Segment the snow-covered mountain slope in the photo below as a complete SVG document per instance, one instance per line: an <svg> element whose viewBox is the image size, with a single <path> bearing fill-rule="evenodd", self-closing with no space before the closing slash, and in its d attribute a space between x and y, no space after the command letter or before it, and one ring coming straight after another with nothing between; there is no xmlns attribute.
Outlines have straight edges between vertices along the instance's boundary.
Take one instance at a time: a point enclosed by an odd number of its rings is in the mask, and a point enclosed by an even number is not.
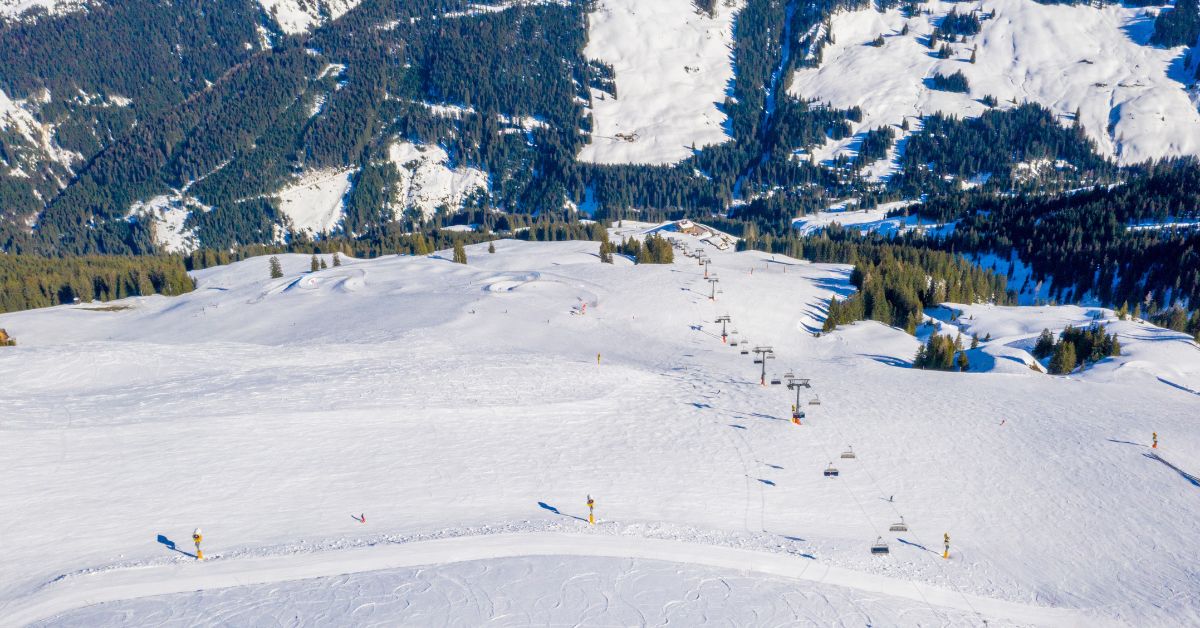
<svg viewBox="0 0 1200 628"><path fill-rule="evenodd" d="M79 9L85 4L84 0L0 0L0 20L16 18L30 10L43 9L50 15L60 14Z"/></svg>
<svg viewBox="0 0 1200 628"><path fill-rule="evenodd" d="M301 176L298 180L278 192L279 208L289 219L294 230L318 234L335 231L339 226L344 213L345 197L350 188L354 169L333 169L314 170Z"/></svg>
<svg viewBox="0 0 1200 628"><path fill-rule="evenodd" d="M396 208L397 218L402 218L405 211L416 210L426 217L432 216L441 206L456 210L462 207L464 201L469 195L478 191L486 192L488 188L488 174L474 168L464 167L450 168L449 157L445 150L435 145L419 145L408 142L395 142L388 148L388 158L398 172L400 180L393 203Z"/></svg>
<svg viewBox="0 0 1200 628"><path fill-rule="evenodd" d="M136 220L147 220L153 223L153 241L163 252L187 254L199 248L195 229L186 226L186 222L192 211L211 211L193 198L180 194L158 195L145 202L136 203L131 207L129 218Z"/></svg>
<svg viewBox="0 0 1200 628"><path fill-rule="evenodd" d="M63 149L56 141L54 127L38 120L36 113L40 107L50 102L51 95L45 91L30 99L14 100L0 89L0 133L6 148L0 156L0 173L19 176L40 170L44 165L65 168L67 173L71 167L84 159L80 154Z"/></svg>
<svg viewBox="0 0 1200 628"><path fill-rule="evenodd" d="M734 18L741 7L741 0L719 0L713 16L699 11L692 0L600 0L590 17L586 56L610 64L615 72L616 97L593 89L591 110L594 126L590 142L579 154L580 161L605 164L628 163L669 164L689 157L693 149L729 140L725 116L720 108L733 77L731 54Z"/></svg>
<svg viewBox="0 0 1200 628"><path fill-rule="evenodd" d="M288 34L305 33L330 20L336 19L359 4L362 0L258 0L266 13L277 23L281 30Z"/></svg>
<svg viewBox="0 0 1200 628"><path fill-rule="evenodd" d="M1057 377L1022 369L953 373L904 369L916 351L916 338L869 321L814 337L829 296L850 294L849 268L751 252L723 252L678 232L688 249L706 247L720 290L710 302L703 268L682 254L672 265L600 264L594 242L500 242L467 246L468 265L452 264L448 250L433 256L355 260L310 274L308 255L281 256L286 276L270 280L265 257L197 272L198 290L176 298L150 297L0 315L19 346L0 350L0 476L0 617L99 625L131 609L134 620L179 617L180 623L292 610L291 599L315 600L314 623L460 624L498 618L624 623L624 610L592 611L591 600L629 595L617 572L640 582L635 609L677 607L740 623L739 607L768 605L781 622L908 624L1186 625L1200 622L1196 482L1200 467L1199 398L1165 373L1185 360L1195 374L1200 351L1145 326L1120 332L1128 354L1081 376ZM974 322L998 338L1019 336L1048 322L1035 310L974 308ZM803 426L787 420L794 392L758 382L760 369L741 349L769 343L768 379L791 370L814 385L802 395ZM432 566L430 596L413 590L409 608L381 589L418 566ZM203 527L206 562L195 562L187 535ZM722 343L717 318L725 313L738 346ZM538 591L563 591L562 604L548 611ZM595 583L596 598L570 594L580 580ZM596 499L597 526L584 523L588 493ZM601 556L598 562L522 558L553 556ZM868 553L877 536L889 542L889 556ZM1159 434L1159 459L1148 458L1151 431ZM626 225L614 238L640 234L649 225ZM950 560L941 559L943 532L951 537ZM832 460L842 473L835 479L821 475ZM513 606L490 607L478 600L504 598ZM711 583L736 575L725 594ZM366 618L357 599L378 601ZM902 515L910 530L888 532ZM775 604L785 588L791 608Z"/></svg>
<svg viewBox="0 0 1200 628"><path fill-rule="evenodd" d="M986 0L976 3L932 2L919 5L930 12L906 19L899 8L883 12L867 9L837 13L832 20L834 43L824 46L821 67L796 71L790 93L840 107L861 106L865 115L858 132L884 125L899 125L905 118L939 112L964 116L979 116L986 108L980 101L985 95L997 98L1001 107L1028 101L1039 103L1059 115L1063 125L1075 124L1075 115L1102 152L1128 164L1166 156L1200 154L1200 118L1191 67L1184 67L1184 48L1165 49L1148 45L1157 9L1108 4L1100 8L1087 5L1048 5L1029 0ZM981 32L952 45L952 58L940 60L927 44L935 26L952 10L963 14L975 11L983 18ZM927 81L934 74L949 74L960 70L969 80L969 94L932 90ZM885 42L880 48L870 44L881 34ZM977 62L968 62L974 50Z"/></svg>

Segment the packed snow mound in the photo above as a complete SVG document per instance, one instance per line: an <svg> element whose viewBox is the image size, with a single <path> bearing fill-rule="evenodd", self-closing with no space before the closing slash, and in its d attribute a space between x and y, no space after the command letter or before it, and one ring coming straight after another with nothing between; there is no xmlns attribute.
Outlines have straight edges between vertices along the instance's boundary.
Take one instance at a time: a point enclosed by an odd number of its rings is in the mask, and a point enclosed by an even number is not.
<svg viewBox="0 0 1200 628"><path fill-rule="evenodd" d="M583 53L588 57L611 65L615 73L616 97L593 88L591 97L592 141L581 150L579 161L604 164L638 163L669 164L688 158L696 148L729 141L725 114L720 109L733 76L731 57L734 18L744 3L740 0L718 0L713 16L698 10L693 0L600 0L589 17L588 43Z"/></svg>
<svg viewBox="0 0 1200 628"><path fill-rule="evenodd" d="M338 228L344 214L345 197L350 190L354 169L324 169L309 172L299 177L296 181L280 191L277 195L280 209L289 219L292 229L317 234L332 232Z"/></svg>
<svg viewBox="0 0 1200 628"><path fill-rule="evenodd" d="M433 615L418 617L377 588L397 575L380 572L434 564L434 573L463 573L443 565L474 560L466 589L507 598L522 623L543 623L541 610L502 561L519 556L606 556L636 571L645 559L687 564L643 578L641 603L663 608L710 595L688 584L736 570L763 589L728 594L751 605L776 594L784 577L798 618L859 617L869 594L871 622L893 625L928 616L955 624L1184 625L1200 622L1196 486L1187 478L1200 470L1200 432L1192 383L1200 351L1146 325L1120 332L1165 338L1122 339L1128 354L1071 377L1047 376L1019 365L965 374L910 369L918 339L873 321L818 334L830 297L851 295L850 267L753 252L720 251L680 231L675 264L599 263L597 242L495 242L466 246L468 264L453 264L451 252L351 260L311 273L309 255L279 255L285 276L272 279L265 256L194 273L199 287L192 293L0 314L0 324L22 342L0 351L1 477L0 617L97 626L129 608L136 624L183 612L187 624L200 603L251 614L285 609L287 597L265 599L255 586L271 582L328 610L316 623L478 624L479 604L419 600ZM1041 330L1036 309L952 305L966 312L954 324L990 330L996 342ZM588 616L589 598L571 597L554 617L597 623L625 615ZM789 420L796 392L770 383L790 372L812 382L800 392L802 426ZM589 572L582 562L528 583L551 590ZM353 602L357 594L381 601L380 614L364 619ZM749 349L772 346L764 386ZM195 561L188 534L203 527L205 562ZM653 225L626 223L609 238L642 234ZM596 498L596 526L586 523L588 494ZM708 255L711 286L691 251ZM1152 431L1159 435L1158 459L1147 458ZM879 537L890 546L887 556L868 552ZM941 558L943 532L951 536L950 560ZM714 565L713 557L734 549L737 559ZM910 530L889 531L902 516ZM822 475L833 461L841 477Z"/></svg>
<svg viewBox="0 0 1200 628"><path fill-rule="evenodd" d="M358 5L362 0L258 0L264 11L273 19L283 32L290 35L308 32L328 21L336 19Z"/></svg>
<svg viewBox="0 0 1200 628"><path fill-rule="evenodd" d="M906 118L939 112L976 118L987 108L979 100L994 95L1003 107L1028 101L1039 103L1058 115L1064 125L1074 124L1077 110L1086 133L1097 142L1100 151L1126 164L1162 157L1200 154L1200 116L1188 88L1193 82L1181 59L1183 48L1165 49L1148 45L1158 7L1133 7L1110 3L1100 7L1085 4L1049 5L1030 0L986 0L976 5L948 2L922 3L929 13L905 19L899 8L881 12L871 8L838 13L831 20L835 43L825 46L821 67L801 69L794 74L789 92L797 96L826 102L836 107L861 106L864 118L855 131L902 123ZM974 12L983 19L980 33L954 45L952 58L942 60L927 45L935 26L955 9L960 13ZM935 90L926 85L929 77L961 71L971 87L967 95ZM881 34L885 41L881 48L870 44ZM974 49L977 62L968 62ZM848 140L838 148L849 149Z"/></svg>
<svg viewBox="0 0 1200 628"><path fill-rule="evenodd" d="M450 158L445 150L435 145L422 145L409 142L396 142L388 147L388 159L399 173L399 182L393 203L397 220L406 212L414 209L427 219L444 206L457 211L471 194L488 189L488 176L483 171L465 166L449 167Z"/></svg>

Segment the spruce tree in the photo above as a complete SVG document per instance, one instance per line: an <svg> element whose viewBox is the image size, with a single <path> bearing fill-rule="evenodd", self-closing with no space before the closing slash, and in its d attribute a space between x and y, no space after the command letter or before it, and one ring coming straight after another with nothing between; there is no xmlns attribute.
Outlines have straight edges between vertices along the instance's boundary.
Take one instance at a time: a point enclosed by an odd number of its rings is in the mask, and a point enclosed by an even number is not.
<svg viewBox="0 0 1200 628"><path fill-rule="evenodd" d="M320 268L320 261L315 253L311 256L310 264L310 268L311 272L317 272Z"/></svg>
<svg viewBox="0 0 1200 628"><path fill-rule="evenodd" d="M327 264L323 258L320 261L320 269L327 269Z"/></svg>
<svg viewBox="0 0 1200 628"><path fill-rule="evenodd" d="M335 267L341 266L342 264L339 252L333 252L332 265Z"/></svg>
<svg viewBox="0 0 1200 628"><path fill-rule="evenodd" d="M467 264L467 256L461 240L457 240L454 242L453 253L453 262L461 264Z"/></svg>
<svg viewBox="0 0 1200 628"><path fill-rule="evenodd" d="M967 357L965 351L959 351L957 361L959 371L964 372L969 370L969 362Z"/></svg>
<svg viewBox="0 0 1200 628"><path fill-rule="evenodd" d="M1055 349L1055 340L1049 329L1044 329L1037 341L1031 353L1037 358L1043 359L1051 355Z"/></svg>
<svg viewBox="0 0 1200 628"><path fill-rule="evenodd" d="M488 251L489 254L494 254L496 251L494 244L494 242L489 242Z"/></svg>
<svg viewBox="0 0 1200 628"><path fill-rule="evenodd" d="M1073 371L1076 365L1076 353L1074 343L1065 340L1057 344L1054 354L1049 364L1049 372L1052 374L1068 374Z"/></svg>
<svg viewBox="0 0 1200 628"><path fill-rule="evenodd" d="M280 261L276 256L272 256L269 260L270 274L271 278L275 279L283 277L283 272Z"/></svg>

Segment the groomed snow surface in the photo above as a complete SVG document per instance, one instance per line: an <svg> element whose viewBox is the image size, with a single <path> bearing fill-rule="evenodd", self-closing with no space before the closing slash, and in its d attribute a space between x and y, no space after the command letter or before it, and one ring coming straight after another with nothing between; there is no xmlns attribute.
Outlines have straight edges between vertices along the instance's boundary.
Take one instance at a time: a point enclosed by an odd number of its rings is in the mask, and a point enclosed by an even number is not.
<svg viewBox="0 0 1200 628"><path fill-rule="evenodd" d="M589 15L588 41L585 56L613 65L617 97L592 89L593 129L590 142L580 153L579 161L606 164L631 163L670 164L691 157L692 149L727 141L726 115L720 109L733 79L732 56L734 17L742 5L742 0L718 0L713 17L698 10L692 0L599 0L596 10Z"/></svg>
<svg viewBox="0 0 1200 628"><path fill-rule="evenodd" d="M1074 124L1077 109L1084 128L1102 152L1128 164L1161 157L1200 154L1200 114L1190 91L1193 70L1184 67L1184 47L1166 49L1148 45L1158 7L1048 5L1029 0L985 0L978 2L930 2L919 5L931 13L905 18L899 8L881 12L872 8L838 13L831 22L835 43L825 47L821 67L796 71L790 89L792 94L842 107L861 106L865 117L855 130L859 134L876 127L901 124L904 119L940 112L965 117L978 117L986 108L979 99L994 95L1004 108L1030 100L1052 110L1064 125ZM961 14L976 11L984 17L981 33L953 45L953 57L941 61L926 44L933 29L952 9ZM933 90L925 83L929 77L961 71L969 79L970 93L962 94ZM832 142L826 153L850 150L855 140ZM881 34L885 45L877 48L870 43ZM968 62L973 49L977 49L975 64ZM900 35L906 24L910 33Z"/></svg>
<svg viewBox="0 0 1200 628"><path fill-rule="evenodd" d="M907 369L919 341L900 331L866 321L815 338L829 296L850 294L849 267L717 249L677 232L689 249L704 247L720 280L714 304L701 266L681 254L674 265L600 264L594 242L500 242L467 247L469 265L452 264L449 254L357 260L310 274L308 255L281 256L286 276L272 281L264 257L197 272L198 290L178 297L151 297L4 314L0 322L20 343L0 352L0 478L0 623L222 625L346 623L388 625L727 623L746 624L1179 626L1200 623L1197 520L1200 464L1200 349L1180 335L1140 323L1114 323L1126 353L1071 377L1048 376L1020 363L1040 329L1112 317L1107 309L946 305L942 329L993 334L972 356L972 373L944 373ZM767 378L792 370L814 384L802 396L803 426L788 421L793 394L781 386L762 386L744 344L774 346ZM730 314L738 348L721 343L716 316ZM204 530L206 562L194 561L189 535L197 525ZM586 495L595 497L598 525L587 525ZM867 552L878 536L891 546L887 557ZM1162 461L1146 457L1155 430ZM940 558L945 532L951 535L951 559ZM616 239L651 227L627 223ZM887 531L903 515L910 531ZM821 476L832 460L841 477Z"/></svg>

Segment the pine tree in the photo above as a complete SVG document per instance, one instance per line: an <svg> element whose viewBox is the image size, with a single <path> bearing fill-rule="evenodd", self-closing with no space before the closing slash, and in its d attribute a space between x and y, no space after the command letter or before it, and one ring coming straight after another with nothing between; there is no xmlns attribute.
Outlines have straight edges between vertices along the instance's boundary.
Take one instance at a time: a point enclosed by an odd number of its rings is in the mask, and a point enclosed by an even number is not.
<svg viewBox="0 0 1200 628"><path fill-rule="evenodd" d="M977 48L973 48L972 51L969 61L971 64L975 64L977 59Z"/></svg>
<svg viewBox="0 0 1200 628"><path fill-rule="evenodd" d="M320 269L324 270L328 268L327 264L323 258L320 261Z"/></svg>
<svg viewBox="0 0 1200 628"><path fill-rule="evenodd" d="M320 261L315 253L311 256L310 264L310 268L311 272L317 272L320 268Z"/></svg>
<svg viewBox="0 0 1200 628"><path fill-rule="evenodd" d="M1073 371L1076 365L1076 352L1074 344L1065 340L1058 343L1055 349L1054 354L1049 364L1049 372L1052 374L1068 374Z"/></svg>
<svg viewBox="0 0 1200 628"><path fill-rule="evenodd" d="M494 242L489 242L488 251L489 254L494 254L496 251L494 244Z"/></svg>
<svg viewBox="0 0 1200 628"><path fill-rule="evenodd" d="M1044 329L1037 341L1031 353L1038 359L1043 359L1051 355L1055 349L1055 340L1049 329Z"/></svg>
<svg viewBox="0 0 1200 628"><path fill-rule="evenodd" d="M969 362L967 357L965 351L960 351L958 354L957 363L958 367L961 372L969 371Z"/></svg>
<svg viewBox="0 0 1200 628"><path fill-rule="evenodd" d="M972 333L972 339L970 347L972 349L978 348L980 342L977 333Z"/></svg>
<svg viewBox="0 0 1200 628"><path fill-rule="evenodd" d="M335 267L341 266L342 264L339 252L333 252L332 265Z"/></svg>
<svg viewBox="0 0 1200 628"><path fill-rule="evenodd" d="M453 262L461 264L467 264L467 256L461 240L457 240L454 242L453 253Z"/></svg>
<svg viewBox="0 0 1200 628"><path fill-rule="evenodd" d="M269 258L270 275L272 279L283 278L283 272L280 261L275 255Z"/></svg>

